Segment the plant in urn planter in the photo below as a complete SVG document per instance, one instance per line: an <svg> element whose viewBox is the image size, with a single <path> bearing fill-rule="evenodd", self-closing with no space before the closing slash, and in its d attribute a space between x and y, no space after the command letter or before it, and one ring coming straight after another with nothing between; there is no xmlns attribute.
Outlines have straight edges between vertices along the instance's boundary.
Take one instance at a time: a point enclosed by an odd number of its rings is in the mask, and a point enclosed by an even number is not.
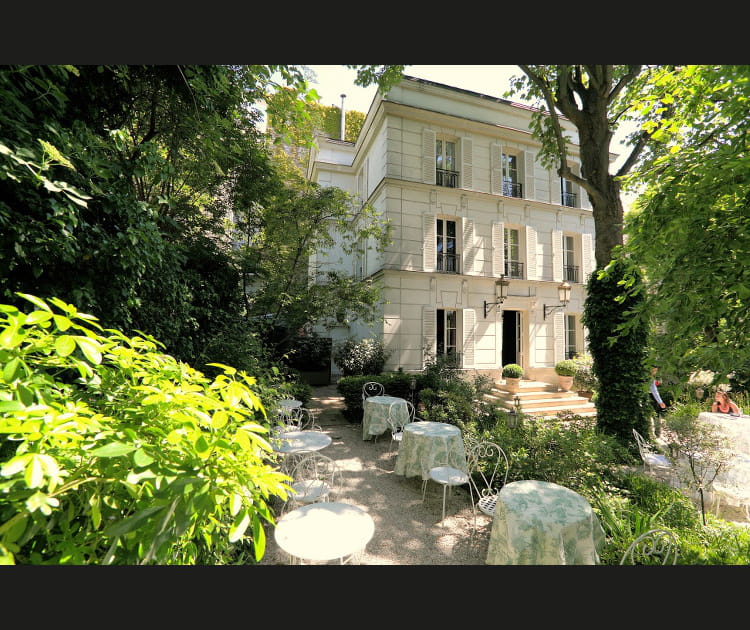
<svg viewBox="0 0 750 630"><path fill-rule="evenodd" d="M512 363L503 366L502 373L507 389L512 392L518 392L520 388L520 381L524 374L523 368L517 364Z"/></svg>
<svg viewBox="0 0 750 630"><path fill-rule="evenodd" d="M556 362L554 369L558 376L559 388L566 392L571 390L573 383L573 378L576 373L576 364L571 359L567 359Z"/></svg>

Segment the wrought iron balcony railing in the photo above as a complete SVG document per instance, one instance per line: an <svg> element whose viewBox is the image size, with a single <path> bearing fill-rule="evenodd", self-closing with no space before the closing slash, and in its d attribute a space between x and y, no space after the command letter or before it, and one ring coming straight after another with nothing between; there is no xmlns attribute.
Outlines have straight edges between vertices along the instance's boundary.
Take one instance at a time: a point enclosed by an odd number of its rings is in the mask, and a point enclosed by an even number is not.
<svg viewBox="0 0 750 630"><path fill-rule="evenodd" d="M436 169L436 184L439 186L454 188L458 188L458 180L459 172L457 171L442 169Z"/></svg>
<svg viewBox="0 0 750 630"><path fill-rule="evenodd" d="M437 254L437 271L443 273L451 273L460 274L460 255L456 254Z"/></svg>
<svg viewBox="0 0 750 630"><path fill-rule="evenodd" d="M522 183L515 183L511 181L503 181L503 195L518 198L522 198Z"/></svg>
<svg viewBox="0 0 750 630"><path fill-rule="evenodd" d="M563 268L563 272L564 280L574 283L579 283L579 267L575 266L565 265Z"/></svg>
<svg viewBox="0 0 750 630"><path fill-rule="evenodd" d="M561 195L561 201L562 205L569 207L577 207L577 193L563 192Z"/></svg>
<svg viewBox="0 0 750 630"><path fill-rule="evenodd" d="M524 263L516 261L505 261L505 275L510 278L523 279L524 277Z"/></svg>

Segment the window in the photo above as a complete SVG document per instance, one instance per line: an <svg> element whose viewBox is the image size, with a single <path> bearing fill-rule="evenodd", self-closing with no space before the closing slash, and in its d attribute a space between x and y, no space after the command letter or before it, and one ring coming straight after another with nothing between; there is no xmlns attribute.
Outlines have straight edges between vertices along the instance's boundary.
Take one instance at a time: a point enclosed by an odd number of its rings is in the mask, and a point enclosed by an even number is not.
<svg viewBox="0 0 750 630"><path fill-rule="evenodd" d="M459 263L457 251L456 228L456 221L444 219L437 219L437 238L436 236L437 271L447 273L459 273Z"/></svg>
<svg viewBox="0 0 750 630"><path fill-rule="evenodd" d="M574 187L572 182L564 178L561 178L561 204L570 207L577 207L577 196L574 191Z"/></svg>
<svg viewBox="0 0 750 630"><path fill-rule="evenodd" d="M504 249L505 275L511 278L524 278L523 262L521 262L520 230L512 228L504 228Z"/></svg>
<svg viewBox="0 0 750 630"><path fill-rule="evenodd" d="M576 260L575 253L575 239L573 236L563 235L563 277L566 281L575 283L579 282L579 267L575 264Z"/></svg>
<svg viewBox="0 0 750 630"><path fill-rule="evenodd" d="M437 355L440 356L446 355L450 357L457 367L460 363L460 358L457 351L457 310L437 309L436 314L436 343Z"/></svg>
<svg viewBox="0 0 750 630"><path fill-rule="evenodd" d="M437 138L436 143L435 155L436 157L436 185L454 188L458 187L457 155L455 142Z"/></svg>
<svg viewBox="0 0 750 630"><path fill-rule="evenodd" d="M572 359L577 354L576 331L576 315L566 315L565 320L566 324L565 337L566 342L565 351L565 359Z"/></svg>
<svg viewBox="0 0 750 630"><path fill-rule="evenodd" d="M504 153L502 155L502 171L503 195L520 198L522 197L522 186L518 178L518 160L517 156Z"/></svg>

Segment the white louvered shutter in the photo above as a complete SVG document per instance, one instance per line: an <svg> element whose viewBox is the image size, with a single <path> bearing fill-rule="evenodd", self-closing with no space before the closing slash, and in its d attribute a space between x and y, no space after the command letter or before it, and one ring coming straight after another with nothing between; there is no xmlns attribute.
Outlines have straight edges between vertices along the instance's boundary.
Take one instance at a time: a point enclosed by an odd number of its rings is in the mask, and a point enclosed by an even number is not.
<svg viewBox="0 0 750 630"><path fill-rule="evenodd" d="M595 254L592 235L585 232L582 236L582 281L585 285L588 281L588 276L593 272L596 267Z"/></svg>
<svg viewBox="0 0 750 630"><path fill-rule="evenodd" d="M527 199L535 199L535 176L534 172L535 166L535 154L530 151L524 151L525 184L523 197Z"/></svg>
<svg viewBox="0 0 750 630"><path fill-rule="evenodd" d="M434 215L426 214L423 217L423 271L432 272L436 271L436 247L437 235L436 218Z"/></svg>
<svg viewBox="0 0 750 630"><path fill-rule="evenodd" d="M424 128L422 134L422 182L435 185L436 181L436 158L435 154L436 146L436 134L432 129Z"/></svg>
<svg viewBox="0 0 750 630"><path fill-rule="evenodd" d="M505 274L504 245L504 223L500 222L496 222L492 224L492 270L493 276L498 277Z"/></svg>
<svg viewBox="0 0 750 630"><path fill-rule="evenodd" d="M537 270L537 239L536 230L530 226L526 226L526 267L527 271L526 276L526 280L531 280L538 279Z"/></svg>
<svg viewBox="0 0 750 630"><path fill-rule="evenodd" d="M461 183L461 188L468 189L473 189L473 142L471 138L465 137L461 139L461 158L462 162Z"/></svg>
<svg viewBox="0 0 750 630"><path fill-rule="evenodd" d="M475 263L478 249L475 236L474 221L464 217L462 221L463 253L463 258L461 270L463 274L471 275L475 275Z"/></svg>
<svg viewBox="0 0 750 630"><path fill-rule="evenodd" d="M475 359L475 335L476 315L474 309L463 309L463 367L466 368L474 367Z"/></svg>
<svg viewBox="0 0 750 630"><path fill-rule="evenodd" d="M422 369L424 369L427 363L431 362L435 358L436 348L436 311L434 307L430 306L423 307L422 322L422 333L423 341L422 346L424 349Z"/></svg>
<svg viewBox="0 0 750 630"><path fill-rule="evenodd" d="M503 189L502 184L502 146L499 144L491 144L490 149L490 175L491 193L496 194L502 194Z"/></svg>
<svg viewBox="0 0 750 630"><path fill-rule="evenodd" d="M554 363L556 363L564 358L565 350L565 338L564 313L559 311L554 311L554 328L553 326L554 333Z"/></svg>
<svg viewBox="0 0 750 630"><path fill-rule="evenodd" d="M552 232L552 279L556 282L562 282L563 276L563 262L562 239L562 232L556 230Z"/></svg>

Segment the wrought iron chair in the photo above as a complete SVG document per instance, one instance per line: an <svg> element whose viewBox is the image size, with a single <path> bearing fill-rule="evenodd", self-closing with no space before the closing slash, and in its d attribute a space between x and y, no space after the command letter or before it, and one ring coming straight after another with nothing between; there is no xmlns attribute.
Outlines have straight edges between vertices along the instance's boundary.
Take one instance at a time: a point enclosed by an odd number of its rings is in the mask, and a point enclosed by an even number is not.
<svg viewBox="0 0 750 630"><path fill-rule="evenodd" d="M388 423L391 433L391 439L389 453L392 452L394 442L399 443L402 441L404 427L408 424L415 421L416 417L415 407L410 401L406 400L407 412L407 418L405 422L395 416L392 412L394 405L398 405L398 402L391 403L386 421Z"/></svg>
<svg viewBox="0 0 750 630"><path fill-rule="evenodd" d="M639 536L630 543L621 560L620 565L677 565L678 541L674 533L666 529L652 529Z"/></svg>
<svg viewBox="0 0 750 630"><path fill-rule="evenodd" d="M506 484L509 470L509 462L506 454L502 448L494 442L482 441L470 446L467 460L471 481L470 488L474 510L474 527L476 531L476 508L487 516L494 517L498 494L502 487ZM504 468L500 470L501 464Z"/></svg>
<svg viewBox="0 0 750 630"><path fill-rule="evenodd" d="M450 462L452 461L452 455L449 450L446 454L446 460L439 465L430 469L428 474L429 478L424 480L422 485L423 501L425 500L427 484L430 479L443 487L442 507L442 514L441 521L445 519L445 514L446 498L448 489L470 483L470 477L467 465L467 470L462 470L453 466Z"/></svg>
<svg viewBox="0 0 750 630"><path fill-rule="evenodd" d="M338 493L340 482L340 471L334 460L316 451L307 454L298 461L291 472L292 482L288 500L284 507L294 507L322 501L328 501L330 496Z"/></svg>
<svg viewBox="0 0 750 630"><path fill-rule="evenodd" d="M661 474L667 474L667 481L671 481L671 477L674 471L674 467L671 461L663 454L655 452L653 449L636 429L632 429L638 448L640 456L646 468L654 471L658 476Z"/></svg>
<svg viewBox="0 0 750 630"><path fill-rule="evenodd" d="M378 382L371 381L364 383L362 389L362 399L363 405L366 398L373 396L385 394L385 388L383 384Z"/></svg>

